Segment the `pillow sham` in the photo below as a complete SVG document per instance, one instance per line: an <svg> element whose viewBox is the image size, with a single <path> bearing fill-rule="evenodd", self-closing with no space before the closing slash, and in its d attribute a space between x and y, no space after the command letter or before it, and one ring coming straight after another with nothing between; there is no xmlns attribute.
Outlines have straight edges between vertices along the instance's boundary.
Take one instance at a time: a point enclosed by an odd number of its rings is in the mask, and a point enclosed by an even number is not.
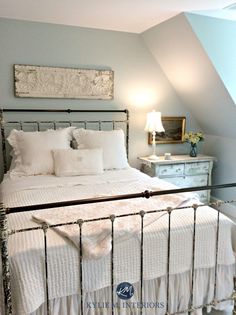
<svg viewBox="0 0 236 315"><path fill-rule="evenodd" d="M30 132L26 132L13 129L7 139L10 145L12 146L15 157L15 163L14 167L10 171L10 175L16 175L20 176L25 175L37 175L54 174L54 163L52 154L52 150L57 149L66 149L70 148L70 142L72 138L72 131L75 127L62 128L64 129L42 131Z"/></svg>
<svg viewBox="0 0 236 315"><path fill-rule="evenodd" d="M103 160L102 149L91 149L77 150L69 149L53 150L54 166L56 176L67 176L88 175L92 175L99 174L103 173Z"/></svg>
<svg viewBox="0 0 236 315"><path fill-rule="evenodd" d="M103 165L104 169L121 169L129 167L127 159L123 130L119 129L120 130L102 131L88 130L82 128L73 130L73 135L76 140L79 149L81 148L89 149L98 148L98 147L102 148L103 154Z"/></svg>

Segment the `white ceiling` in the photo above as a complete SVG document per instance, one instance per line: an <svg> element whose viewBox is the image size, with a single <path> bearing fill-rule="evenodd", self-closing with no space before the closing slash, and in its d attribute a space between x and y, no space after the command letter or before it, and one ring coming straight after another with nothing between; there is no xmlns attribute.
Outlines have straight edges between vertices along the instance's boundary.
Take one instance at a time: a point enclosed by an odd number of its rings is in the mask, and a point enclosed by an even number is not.
<svg viewBox="0 0 236 315"><path fill-rule="evenodd" d="M0 0L0 16L2 17L26 20L78 26L130 32L140 33L153 26L181 12L200 10L214 10L223 8L235 2L231 0L140 0Z"/></svg>

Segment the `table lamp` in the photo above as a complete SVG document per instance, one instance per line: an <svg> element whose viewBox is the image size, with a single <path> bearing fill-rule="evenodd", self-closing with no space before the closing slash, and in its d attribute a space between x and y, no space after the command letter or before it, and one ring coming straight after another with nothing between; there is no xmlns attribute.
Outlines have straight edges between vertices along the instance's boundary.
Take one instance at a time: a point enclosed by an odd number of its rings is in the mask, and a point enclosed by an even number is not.
<svg viewBox="0 0 236 315"><path fill-rule="evenodd" d="M156 132L164 132L165 130L162 124L161 117L161 112L157 112L154 110L151 112L147 113L147 118L146 122L145 131L151 132L152 134L152 140L153 150L153 154L148 157L150 159L154 160L158 159L158 156L156 154L156 142L155 135L156 137Z"/></svg>

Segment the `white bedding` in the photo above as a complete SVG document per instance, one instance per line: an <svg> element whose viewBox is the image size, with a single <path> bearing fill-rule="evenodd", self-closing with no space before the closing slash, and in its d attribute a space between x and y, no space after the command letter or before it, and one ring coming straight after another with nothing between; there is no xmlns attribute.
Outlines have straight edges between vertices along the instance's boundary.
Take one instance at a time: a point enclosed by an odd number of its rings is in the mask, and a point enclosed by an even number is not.
<svg viewBox="0 0 236 315"><path fill-rule="evenodd" d="M151 178L132 168L126 170L108 171L101 175L60 178L53 176L37 176L17 178L10 178L6 175L1 187L3 203L8 207L82 198L97 196L138 192L145 190L169 189L173 186L155 178ZM11 257L11 262L13 285L12 284L14 302L17 307L17 315L34 312L45 300L45 295L43 281L43 231L32 231L11 236L9 240L9 253ZM79 280L78 249L68 240L53 230L48 230L49 298L53 299L77 294L79 290ZM192 255L192 231L193 209L177 210L172 213L171 255L170 274L183 273L191 269ZM144 276L146 280L160 277L166 274L167 248L167 215L163 215L155 222L145 227L144 250ZM197 269L214 267L215 250L216 212L208 207L200 207L197 212L196 258L195 265ZM134 236L115 244L115 261L114 265L115 273L115 284L124 281L135 282L139 281L139 263L140 239L138 234L134 234ZM110 286L110 258L108 254L98 259L85 259L83 266L84 292L90 292ZM232 222L221 214L218 263L223 266L232 266L235 261L231 241ZM33 212L8 215L9 229L15 229L38 225L32 219ZM171 200L170 196L140 201L140 205L152 208ZM103 216L105 204L97 207L97 216ZM113 209L117 214L119 202L113 202ZM87 215L87 205L80 209ZM52 210L57 213L59 209ZM184 201L185 197L190 198L182 195Z"/></svg>

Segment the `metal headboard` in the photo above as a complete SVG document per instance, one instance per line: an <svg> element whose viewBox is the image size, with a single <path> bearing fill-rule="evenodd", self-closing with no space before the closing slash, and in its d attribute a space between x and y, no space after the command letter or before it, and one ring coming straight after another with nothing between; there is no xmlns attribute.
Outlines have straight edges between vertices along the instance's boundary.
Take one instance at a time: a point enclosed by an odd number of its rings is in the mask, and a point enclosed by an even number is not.
<svg viewBox="0 0 236 315"><path fill-rule="evenodd" d="M126 144L127 158L129 151L129 112L127 109L121 110L87 110L57 109L11 109L3 108L0 112L1 143L4 172L4 174L7 170L7 163L8 159L6 147L6 140L7 136L6 131L6 126L12 126L13 129L17 124L20 130L24 130L24 126L25 127L30 124L36 124L36 130L40 131L42 126L46 124L52 126L52 128L56 130L59 125L69 125L67 126L77 125L81 126L87 129L88 125L95 124L96 130L103 130L102 126L109 124L112 126L111 130L114 130L118 124L124 124L125 140ZM4 113L36 113L34 114L43 113L68 114L72 119L71 115L74 113L86 114L86 120L84 117L82 120L79 118L75 120L71 119L56 120L44 119L37 120L33 114L34 119L24 120L6 120ZM125 114L125 118L119 119L96 119L90 119L91 115L96 113L103 118L100 114L106 113L115 114L121 113Z"/></svg>

